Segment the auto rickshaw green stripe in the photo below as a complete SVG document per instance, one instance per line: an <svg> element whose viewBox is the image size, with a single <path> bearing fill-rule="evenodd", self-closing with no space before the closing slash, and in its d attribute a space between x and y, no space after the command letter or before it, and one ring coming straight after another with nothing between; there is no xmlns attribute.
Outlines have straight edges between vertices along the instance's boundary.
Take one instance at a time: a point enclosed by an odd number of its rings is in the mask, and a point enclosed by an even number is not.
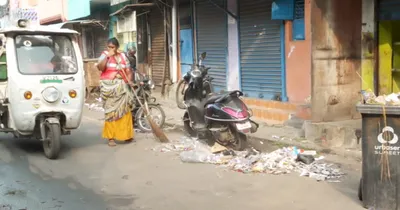
<svg viewBox="0 0 400 210"><path fill-rule="evenodd" d="M40 80L40 83L44 84L51 83L62 83L62 80Z"/></svg>

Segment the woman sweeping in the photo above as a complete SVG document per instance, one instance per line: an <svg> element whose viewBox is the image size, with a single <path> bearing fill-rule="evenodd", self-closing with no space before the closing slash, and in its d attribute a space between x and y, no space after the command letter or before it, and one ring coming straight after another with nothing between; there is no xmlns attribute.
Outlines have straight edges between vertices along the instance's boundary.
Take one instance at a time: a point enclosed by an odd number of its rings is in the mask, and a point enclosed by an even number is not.
<svg viewBox="0 0 400 210"><path fill-rule="evenodd" d="M133 99L133 95L126 81L131 81L131 74L128 70L130 66L129 62L124 53L119 53L119 41L115 38L108 39L107 46L108 50L103 52L102 53L99 59L97 67L102 73L100 77L101 97L104 103L105 115L105 122L102 134L103 138L108 139L108 146L116 146L116 141L121 141L130 142L133 140L134 134L131 110Z"/></svg>

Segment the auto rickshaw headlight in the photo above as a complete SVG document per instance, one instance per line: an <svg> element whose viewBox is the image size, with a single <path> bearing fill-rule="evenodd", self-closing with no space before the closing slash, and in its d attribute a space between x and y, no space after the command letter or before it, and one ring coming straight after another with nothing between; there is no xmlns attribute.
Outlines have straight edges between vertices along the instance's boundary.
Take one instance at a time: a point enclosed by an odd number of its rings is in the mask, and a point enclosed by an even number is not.
<svg viewBox="0 0 400 210"><path fill-rule="evenodd" d="M24 98L28 100L30 100L32 97L32 93L30 91L26 91L24 94Z"/></svg>
<svg viewBox="0 0 400 210"><path fill-rule="evenodd" d="M77 94L78 93L74 90L70 90L69 92L69 96L72 98L76 98Z"/></svg>
<svg viewBox="0 0 400 210"><path fill-rule="evenodd" d="M44 89L42 93L43 98L48 102L51 103L55 102L60 98L60 94L58 90L54 87L49 87L45 89Z"/></svg>

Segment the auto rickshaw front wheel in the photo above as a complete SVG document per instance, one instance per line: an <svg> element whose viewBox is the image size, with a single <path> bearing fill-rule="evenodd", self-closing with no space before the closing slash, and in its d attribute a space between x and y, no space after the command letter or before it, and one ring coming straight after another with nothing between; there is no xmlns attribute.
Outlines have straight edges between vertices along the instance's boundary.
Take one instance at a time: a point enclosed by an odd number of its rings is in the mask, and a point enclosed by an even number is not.
<svg viewBox="0 0 400 210"><path fill-rule="evenodd" d="M60 151L61 145L61 131L60 126L61 125L57 124L46 123L45 126L46 137L44 141L43 142L43 146L44 152L46 157L50 159L57 159Z"/></svg>

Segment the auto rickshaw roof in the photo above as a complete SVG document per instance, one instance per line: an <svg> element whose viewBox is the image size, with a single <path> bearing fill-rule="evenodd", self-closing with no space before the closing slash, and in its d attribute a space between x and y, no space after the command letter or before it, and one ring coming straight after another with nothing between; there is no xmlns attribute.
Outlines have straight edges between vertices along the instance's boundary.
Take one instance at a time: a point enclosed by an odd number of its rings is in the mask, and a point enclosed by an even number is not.
<svg viewBox="0 0 400 210"><path fill-rule="evenodd" d="M79 34L77 31L69 29L61 28L50 26L39 26L21 27L12 26L8 27L2 28L0 29L0 33L8 34L9 33L33 34L39 34L43 33L48 34Z"/></svg>

